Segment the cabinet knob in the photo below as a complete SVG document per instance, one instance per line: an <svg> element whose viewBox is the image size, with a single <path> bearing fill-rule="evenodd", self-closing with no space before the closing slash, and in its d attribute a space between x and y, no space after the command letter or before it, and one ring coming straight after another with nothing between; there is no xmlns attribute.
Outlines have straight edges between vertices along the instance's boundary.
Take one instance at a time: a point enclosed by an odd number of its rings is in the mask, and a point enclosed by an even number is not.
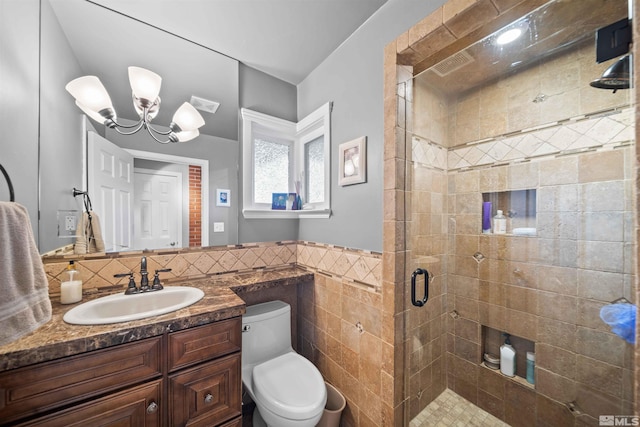
<svg viewBox="0 0 640 427"><path fill-rule="evenodd" d="M204 402L208 404L209 403L213 402L213 395L211 393L207 393L204 398Z"/></svg>
<svg viewBox="0 0 640 427"><path fill-rule="evenodd" d="M158 409L158 405L154 402L151 402L148 406L146 410L147 413L150 414L156 413Z"/></svg>

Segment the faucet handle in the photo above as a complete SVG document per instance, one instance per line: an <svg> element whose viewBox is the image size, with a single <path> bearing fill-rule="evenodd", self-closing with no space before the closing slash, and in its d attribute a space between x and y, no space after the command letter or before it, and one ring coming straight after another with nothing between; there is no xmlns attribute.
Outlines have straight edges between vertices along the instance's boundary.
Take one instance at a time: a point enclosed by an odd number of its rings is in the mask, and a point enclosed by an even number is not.
<svg viewBox="0 0 640 427"><path fill-rule="evenodd" d="M129 272L131 273L125 273L115 274L114 277L118 278L125 277L129 276L129 281L128 286L125 292L125 295L135 294L139 291L135 283L133 272Z"/></svg>
<svg viewBox="0 0 640 427"><path fill-rule="evenodd" d="M162 272L167 272L171 271L171 268L167 268L165 269L161 269L155 270L155 276L154 274L153 284L151 288L153 290L159 290L163 289L163 287L160 281L159 277L159 273Z"/></svg>

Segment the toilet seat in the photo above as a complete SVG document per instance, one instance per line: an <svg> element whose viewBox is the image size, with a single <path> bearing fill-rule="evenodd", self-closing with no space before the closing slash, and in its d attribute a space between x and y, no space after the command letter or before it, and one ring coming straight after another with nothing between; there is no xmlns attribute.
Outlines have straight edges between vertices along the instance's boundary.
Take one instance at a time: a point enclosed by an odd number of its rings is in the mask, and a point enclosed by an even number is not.
<svg viewBox="0 0 640 427"><path fill-rule="evenodd" d="M322 376L315 366L308 360L294 352L289 352L255 366L253 370L252 380L256 404L262 405L273 413L285 418L293 420L303 420L311 418L322 412L326 403L326 388Z"/></svg>

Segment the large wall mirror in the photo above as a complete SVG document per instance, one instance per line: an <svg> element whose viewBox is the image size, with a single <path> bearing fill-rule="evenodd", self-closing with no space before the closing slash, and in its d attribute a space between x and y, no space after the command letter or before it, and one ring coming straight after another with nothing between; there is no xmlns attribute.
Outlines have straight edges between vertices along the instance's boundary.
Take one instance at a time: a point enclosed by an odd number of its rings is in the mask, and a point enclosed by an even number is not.
<svg viewBox="0 0 640 427"><path fill-rule="evenodd" d="M133 19L103 6L100 1L70 0L41 0L40 105L40 190L39 249L44 254L74 243L75 232L69 229L69 218L84 211L83 196L73 197L73 189L88 190L87 176L94 172L94 160L88 158L90 139L102 139L134 154L134 167L137 174L157 174L176 177L181 195L173 196L179 206L172 211L182 218L177 227L178 238L159 243L141 242L138 235L128 247L110 246L107 251L117 251L189 246L189 218L202 213L194 212L198 207L189 206L189 165L193 163L209 169L201 175L207 178L201 211L205 213L202 242L196 246L238 244L239 65L236 60L137 19ZM183 143L159 144L143 131L130 136L123 136L89 119L75 106L73 97L65 91L65 85L76 77L94 75L100 78L110 95L120 121L138 120L132 101L127 69L131 65L150 69L162 77L160 111L153 121L160 128L169 124L176 109L194 96L220 103L216 113L201 112L205 123L196 139ZM166 216L166 211L154 207L142 214L135 202L131 209L139 209L134 215L134 236L141 231L140 217ZM225 190L230 197L229 203L215 203L219 190ZM101 195L88 193L94 205L99 204ZM107 230L112 224L102 224ZM169 219L176 221L172 213Z"/></svg>

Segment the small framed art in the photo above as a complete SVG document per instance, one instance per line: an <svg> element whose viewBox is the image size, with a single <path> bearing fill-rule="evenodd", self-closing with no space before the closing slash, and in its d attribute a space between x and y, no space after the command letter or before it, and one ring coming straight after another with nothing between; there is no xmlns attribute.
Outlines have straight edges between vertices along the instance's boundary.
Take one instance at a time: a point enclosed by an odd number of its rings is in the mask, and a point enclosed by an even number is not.
<svg viewBox="0 0 640 427"><path fill-rule="evenodd" d="M343 143L339 145L339 175L338 179L339 185L344 186L366 182L366 137L360 137L353 140Z"/></svg>
<svg viewBox="0 0 640 427"><path fill-rule="evenodd" d="M232 206L230 204L230 190L226 189L217 189L216 192L216 206L228 207Z"/></svg>

